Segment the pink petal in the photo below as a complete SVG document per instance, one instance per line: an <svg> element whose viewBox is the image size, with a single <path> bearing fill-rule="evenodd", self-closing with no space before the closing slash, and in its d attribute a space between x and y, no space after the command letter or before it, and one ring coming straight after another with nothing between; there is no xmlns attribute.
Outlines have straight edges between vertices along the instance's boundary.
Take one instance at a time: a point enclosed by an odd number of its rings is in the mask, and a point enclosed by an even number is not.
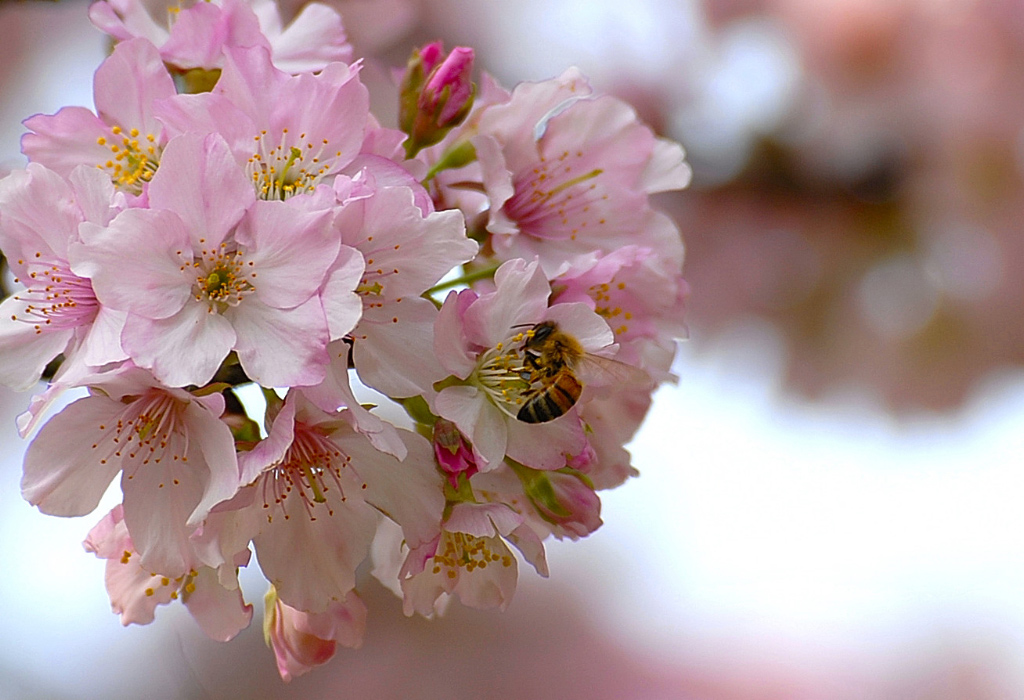
<svg viewBox="0 0 1024 700"><path fill-rule="evenodd" d="M257 296L250 296L239 305L225 313L237 333L237 340L234 347L248 376L263 386L306 386L318 384L324 379L330 359L326 349L328 342L327 321L319 298L315 297L292 309L280 310L263 304Z"/></svg>
<svg viewBox="0 0 1024 700"><path fill-rule="evenodd" d="M361 317L363 306L360 296L354 292L361 279L365 268L363 256L355 249L348 246L341 246L338 256L326 282L321 296L328 321L331 340L337 340L351 332Z"/></svg>
<svg viewBox="0 0 1024 700"><path fill-rule="evenodd" d="M88 222L81 224L80 233L83 243L72 245L69 254L72 270L77 274L91 279L94 291L101 304L149 318L167 318L180 311L191 298L195 274L188 266L192 258L188 231L180 218L170 211L139 209L130 209L122 212L105 228Z"/></svg>
<svg viewBox="0 0 1024 700"><path fill-rule="evenodd" d="M281 463L292 443L294 437L295 401L288 400L283 405L271 424L268 436L262 440L251 450L239 453L240 482L244 484L249 484L256 480L268 467Z"/></svg>
<svg viewBox="0 0 1024 700"><path fill-rule="evenodd" d="M566 466L566 455L579 455L586 447L586 437L578 417L573 410L559 418L542 424L529 424L514 420L508 421L508 443L506 452L509 457L533 469L548 470L558 469Z"/></svg>
<svg viewBox="0 0 1024 700"><path fill-rule="evenodd" d="M293 308L309 300L320 288L327 271L337 257L340 245L340 238L331 226L331 211L308 211L289 202L257 200L235 233L235 237L239 244L248 248L247 259L252 263L257 275L253 281L256 297L265 304L281 309Z"/></svg>
<svg viewBox="0 0 1024 700"><path fill-rule="evenodd" d="M193 384L201 386L210 381L223 360L235 345L236 335L229 321L219 314L210 312L206 304L189 302L175 315L165 319L153 320L138 316L129 316L122 334L123 345L137 365L150 369L165 385L177 387Z"/></svg>
<svg viewBox="0 0 1024 700"><path fill-rule="evenodd" d="M71 187L61 176L37 163L30 163L25 170L16 170L0 181L0 208L4 212L0 224L0 244L14 272L21 277L27 274L25 263L37 257L67 259L68 243L76 237L78 226L82 219L81 212L74 199Z"/></svg>
<svg viewBox="0 0 1024 700"><path fill-rule="evenodd" d="M235 161L227 142L218 134L201 135L189 133L172 139L164 150L160 167L149 184L149 205L155 209L168 209L178 214L188 230L193 249L215 250L255 200L255 194L252 184Z"/></svg>
<svg viewBox="0 0 1024 700"><path fill-rule="evenodd" d="M402 298L400 302L386 303L380 308L365 310L363 317L353 334L356 339L353 350L354 362L360 377L365 384L395 398L408 397L431 391L432 384L448 374L441 366L433 352L434 321L438 312L430 301L414 296Z"/></svg>
<svg viewBox="0 0 1024 700"><path fill-rule="evenodd" d="M311 3L306 5L282 33L271 38L274 64L281 70L294 74L302 72L322 70L329 62L351 63L353 51L352 47L347 41L341 18L334 9L319 3Z"/></svg>
<svg viewBox="0 0 1024 700"><path fill-rule="evenodd" d="M461 379L465 379L476 368L477 354L469 346L469 342L465 335L462 319L466 309L479 298L473 290L463 290L459 292L450 292L440 310L435 323L434 342L434 351L446 370Z"/></svg>
<svg viewBox="0 0 1024 700"><path fill-rule="evenodd" d="M296 498L288 498L284 505L290 516L287 520L279 516L253 540L260 565L264 573L277 590L281 599L289 605L313 613L323 612L332 601L341 601L355 585L355 570L366 557L374 533L377 516L372 508L357 498L350 498L343 504L338 497L328 502L334 513L328 515L325 508L318 504L316 520L312 520Z"/></svg>
<svg viewBox="0 0 1024 700"><path fill-rule="evenodd" d="M183 596L183 602L193 617L208 636L216 641L228 642L249 625L253 614L252 605L245 604L240 588L229 589L221 585L214 569L203 566L193 580L195 590Z"/></svg>
<svg viewBox="0 0 1024 700"><path fill-rule="evenodd" d="M176 94L175 86L155 46L147 40L139 38L121 42L116 45L112 53L97 69L94 80L94 101L100 118L109 125L121 125L127 130L136 127L141 133L141 142L148 133L158 137L162 130L152 111L153 101Z"/></svg>
<svg viewBox="0 0 1024 700"><path fill-rule="evenodd" d="M360 435L337 439L345 453L352 458L352 463L359 475L368 486L363 495L367 502L401 525L409 547L414 548L438 536L444 502L441 479L435 469L432 449L428 441L417 434L402 430L399 434L407 450L406 459L400 461L375 449Z"/></svg>
<svg viewBox="0 0 1024 700"><path fill-rule="evenodd" d="M478 388L470 386L454 386L443 389L435 399L434 412L455 423L461 432L471 440L476 460L480 471L496 468L504 457L508 438L507 417L485 397Z"/></svg>
<svg viewBox="0 0 1024 700"><path fill-rule="evenodd" d="M196 450L201 457L201 463L206 466L207 474L203 476L204 487L202 498L189 515L187 524L190 528L201 523L214 506L233 497L242 484L235 448L235 441L230 429L219 417L223 409L223 396L205 397L191 402L185 407L182 418L190 439L190 447ZM222 406L214 411L202 403L215 397Z"/></svg>
<svg viewBox="0 0 1024 700"><path fill-rule="evenodd" d="M658 138L651 152L650 159L643 173L640 184L643 190L650 194L666 191L682 189L688 186L692 178L692 169L685 161L685 154L681 145L673 141Z"/></svg>
<svg viewBox="0 0 1024 700"><path fill-rule="evenodd" d="M64 516L78 516L88 514L95 509L120 466L119 461L99 456L91 446L95 441L101 425L114 423L122 409L120 404L100 396L91 396L76 401L66 407L45 424L26 451L21 488L23 497L46 514Z"/></svg>
<svg viewBox="0 0 1024 700"><path fill-rule="evenodd" d="M495 274L494 281L497 289L495 293L483 296L465 312L465 331L468 338L482 347L493 347L499 342L506 340L516 327L535 324L543 318L551 288L538 263L515 259L503 264Z"/></svg>
<svg viewBox="0 0 1024 700"><path fill-rule="evenodd" d="M20 392L35 386L47 364L66 348L74 333L71 329L39 333L32 324L12 319L13 315L23 316L26 303L9 296L0 305L0 384Z"/></svg>
<svg viewBox="0 0 1024 700"><path fill-rule="evenodd" d="M79 165L84 163L94 165L106 163L112 157L109 148L96 142L100 137L109 140L113 138L109 127L88 109L81 107L64 107L53 115L36 115L22 122L30 131L22 136L21 145L23 153L32 161L40 163L66 177Z"/></svg>

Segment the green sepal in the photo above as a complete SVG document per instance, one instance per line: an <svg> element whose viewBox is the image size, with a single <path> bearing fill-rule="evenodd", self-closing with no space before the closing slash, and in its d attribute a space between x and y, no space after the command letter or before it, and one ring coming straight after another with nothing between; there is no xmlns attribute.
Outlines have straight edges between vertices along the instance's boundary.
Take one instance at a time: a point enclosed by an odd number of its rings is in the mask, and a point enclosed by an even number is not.
<svg viewBox="0 0 1024 700"><path fill-rule="evenodd" d="M511 460L506 460L511 464L514 471L522 484L526 495L537 507L538 514L549 522L555 522L546 516L546 512L561 517L568 517L572 515L571 511L567 510L558 500L554 489L546 472L532 469Z"/></svg>
<svg viewBox="0 0 1024 700"><path fill-rule="evenodd" d="M461 168L475 161L477 158L475 147L469 140L463 140L448 149L442 156L429 170L423 181L424 184L433 178L440 172L449 169Z"/></svg>
<svg viewBox="0 0 1024 700"><path fill-rule="evenodd" d="M195 68L184 71L171 70L178 94L197 94L211 92L219 80L221 73L221 69L212 69Z"/></svg>
<svg viewBox="0 0 1024 700"><path fill-rule="evenodd" d="M469 479L463 471L457 475L457 488L453 487L449 478L444 479L443 491L446 499L445 505L442 516L442 522L446 522L450 514L454 505L461 503L478 503L471 487Z"/></svg>
<svg viewBox="0 0 1024 700"><path fill-rule="evenodd" d="M422 396L415 396L398 400L409 416L413 418L417 423L429 426L433 426L437 420L437 416L430 411L429 406Z"/></svg>
<svg viewBox="0 0 1024 700"><path fill-rule="evenodd" d="M264 598L264 607L263 630L265 643L268 648L272 646L271 631L276 623L276 604L278 597L274 586L271 584Z"/></svg>

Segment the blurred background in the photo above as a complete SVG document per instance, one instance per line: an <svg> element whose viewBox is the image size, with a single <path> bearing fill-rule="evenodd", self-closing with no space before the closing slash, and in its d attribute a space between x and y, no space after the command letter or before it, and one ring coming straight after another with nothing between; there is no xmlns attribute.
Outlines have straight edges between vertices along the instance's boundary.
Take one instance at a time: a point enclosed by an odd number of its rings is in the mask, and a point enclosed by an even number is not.
<svg viewBox="0 0 1024 700"><path fill-rule="evenodd" d="M44 517L19 498L21 443L13 426L29 395L0 394L0 621L0 698L297 698L751 700L987 700L1024 698L1024 323L1024 235L1024 4L1018 0L590 0L337 0L369 78L383 83L414 45L438 38L477 48L478 64L507 84L549 78L577 64L600 89L628 99L656 130L685 144L695 175L691 189L658 202L677 219L687 247L690 335L677 357L678 385L663 388L631 449L641 477L602 495L604 526L585 541L549 544L550 580L522 571L517 597L505 614L460 609L432 622L402 616L400 602L370 580L365 587L370 616L365 644L289 685L280 682L260 631L261 578L249 571L242 583L258 611L253 626L229 645L207 640L180 606L161 609L153 626L122 629L103 589L103 565L79 545L94 520ZM0 2L0 163L20 168L20 120L70 104L91 105L91 75L105 54L105 39L87 22L85 1ZM382 90L375 111L393 110Z"/></svg>

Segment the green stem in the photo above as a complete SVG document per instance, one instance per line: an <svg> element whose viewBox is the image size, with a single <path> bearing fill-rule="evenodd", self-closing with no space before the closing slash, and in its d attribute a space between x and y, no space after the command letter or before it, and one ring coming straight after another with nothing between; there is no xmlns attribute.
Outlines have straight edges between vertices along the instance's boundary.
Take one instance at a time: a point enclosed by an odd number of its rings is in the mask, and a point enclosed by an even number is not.
<svg viewBox="0 0 1024 700"><path fill-rule="evenodd" d="M478 280L492 278L494 274L500 265L496 264L495 265L480 269L472 272L466 273L459 277L439 283L427 290L424 294L428 296L440 291L444 291L455 287L461 284L470 284Z"/></svg>
<svg viewBox="0 0 1024 700"><path fill-rule="evenodd" d="M443 154L439 161L434 164L428 171L421 184L425 185L440 172L447 169L460 168L476 160L476 151L474 146L467 140L455 145Z"/></svg>

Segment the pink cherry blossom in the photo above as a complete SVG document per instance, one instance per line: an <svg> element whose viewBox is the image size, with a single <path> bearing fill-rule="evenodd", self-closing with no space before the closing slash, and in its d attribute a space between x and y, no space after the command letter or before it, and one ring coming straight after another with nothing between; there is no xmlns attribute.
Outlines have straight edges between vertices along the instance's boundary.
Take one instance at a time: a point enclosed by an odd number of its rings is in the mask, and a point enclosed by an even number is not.
<svg viewBox="0 0 1024 700"><path fill-rule="evenodd" d="M216 641L229 641L250 624L253 606L245 603L236 577L231 587L225 587L214 570L208 567L201 567L173 577L155 573L141 565L124 521L122 505L118 505L92 529L84 543L85 549L106 560L105 580L113 611L120 616L123 625L136 624L145 625L153 621L157 607L180 599L205 633Z"/></svg>
<svg viewBox="0 0 1024 700"><path fill-rule="evenodd" d="M82 107L65 107L53 115L36 115L23 122L30 131L22 137L22 150L31 161L39 162L66 177L80 164L95 165L108 174L117 187L132 194L139 194L157 170L167 137L153 110L154 101L175 95L175 87L154 46L144 38L121 43L96 71L94 82L94 99L98 115Z"/></svg>
<svg viewBox="0 0 1024 700"><path fill-rule="evenodd" d="M480 165L482 184L489 198L487 229L492 235L491 242L498 259L539 256L550 274L560 259L598 249L609 251L628 244L642 244L651 226L661 227L664 222L653 220L648 204L648 194L685 187L691 176L679 145L654 136L628 105L608 95L594 95L586 79L574 68L554 80L519 85L506 103L490 105L475 119L472 139Z"/></svg>
<svg viewBox="0 0 1024 700"><path fill-rule="evenodd" d="M319 71L333 61L351 62L352 51L340 18L336 11L322 3L308 3L287 25L283 24L279 8L274 0L223 0L166 7L160 2L153 7L143 0L103 0L93 4L89 11L90 18L97 27L121 42L136 37L144 37L157 46L164 61L178 69L222 67L224 47L265 47L271 52L276 67L291 73ZM157 13L166 15L158 20Z"/></svg>
<svg viewBox="0 0 1024 700"><path fill-rule="evenodd" d="M125 359L118 339L125 315L99 305L90 281L71 271L68 248L78 237L78 225L88 219L99 225L106 224L115 212L113 187L108 178L95 169L82 166L74 171L70 183L38 163L30 163L26 170L16 171L0 181L0 245L18 282L26 287L0 303L0 383L19 390L27 389L37 382L45 366L59 354L65 354L62 376L80 375L88 365L95 367Z"/></svg>
<svg viewBox="0 0 1024 700"><path fill-rule="evenodd" d="M495 291L480 296L472 290L449 294L439 315L435 340L435 353L456 381L440 391L433 403L434 413L453 422L471 443L478 468L482 471L495 468L505 455L535 469L558 469L565 466L567 455L577 455L586 448L586 439L574 408L558 419L536 425L516 419L529 384L522 378L526 368L523 349L529 328L549 320L576 339L588 353L603 354L614 353L613 336L605 321L582 303L547 305L550 287L538 264L516 259L503 264L494 275Z"/></svg>
<svg viewBox="0 0 1024 700"><path fill-rule="evenodd" d="M128 313L121 341L131 358L170 386L201 385L209 381L229 352L235 350L247 375L265 386L311 385L323 380L329 359L326 352L329 329L319 294L324 277L341 245L330 227L330 211L310 211L286 202L257 201L248 180L234 162L222 137L190 134L174 139L166 148L163 167L149 187L150 209L132 209L121 213L105 227L86 224L82 229L83 244L77 248L73 268L91 280L100 302Z"/></svg>
<svg viewBox="0 0 1024 700"><path fill-rule="evenodd" d="M425 215L416 204L414 191L404 187L381 187L371 195L346 200L336 222L344 243L360 251L365 259L366 268L357 290L363 300L362 318L352 333L354 365L364 383L392 397L407 397L430 391L432 384L446 375L433 353L436 307L420 296L453 268L471 259L478 249L477 244L467 238L461 213L454 211L436 212ZM339 180L337 190L345 185Z"/></svg>
<svg viewBox="0 0 1024 700"><path fill-rule="evenodd" d="M374 570L375 576L386 577L385 584L391 586L396 577L404 602L405 615L416 613L430 617L442 611L449 596L456 595L466 606L483 609L497 607L503 610L511 603L518 577L518 562L504 541L526 541L540 546L539 540L523 523L523 517L504 504L492 503L479 504L464 502L453 506L438 538L417 547L408 548L407 543L401 543L401 551L409 551L399 573L387 572L387 566L379 566ZM395 552L399 547L394 531L383 530L375 544L375 552L381 552L381 563L386 559L388 551ZM537 561L539 574L548 575L542 553Z"/></svg>
<svg viewBox="0 0 1024 700"><path fill-rule="evenodd" d="M25 453L22 496L45 513L63 516L85 515L93 511L115 475L120 472L126 526L144 567L174 577L187 573L195 560L189 537L214 505L234 495L240 483L231 430L218 419L225 405L221 394L198 397L182 390L162 388L148 373L134 367L94 378L94 393L67 406L44 425Z"/></svg>
<svg viewBox="0 0 1024 700"><path fill-rule="evenodd" d="M178 95L162 102L159 108L160 117L174 135L190 132L217 133L223 136L261 199L278 200L314 190L316 186L349 165L359 154L369 125L368 92L358 78L358 66L350 67L342 63L330 63L316 75L305 73L293 76L275 68L265 48L225 48L225 66L213 92L194 95Z"/></svg>
<svg viewBox="0 0 1024 700"><path fill-rule="evenodd" d="M356 649L361 646L367 618L367 608L353 590L340 602L332 602L323 613L310 613L291 607L280 600L272 587L266 598L264 632L267 644L273 648L280 677L286 682L297 676L302 675L332 658L338 645Z"/></svg>
<svg viewBox="0 0 1024 700"><path fill-rule="evenodd" d="M355 585L355 570L368 553L380 512L401 525L406 540L416 546L437 536L444 502L428 442L409 431L399 431L407 453L403 462L374 448L365 437L353 431L337 414L325 414L294 391L273 418L268 437L240 458L243 481L252 481L247 502L236 512L239 528L250 528L261 568L287 604L312 613L324 612L332 602L340 602Z"/></svg>

